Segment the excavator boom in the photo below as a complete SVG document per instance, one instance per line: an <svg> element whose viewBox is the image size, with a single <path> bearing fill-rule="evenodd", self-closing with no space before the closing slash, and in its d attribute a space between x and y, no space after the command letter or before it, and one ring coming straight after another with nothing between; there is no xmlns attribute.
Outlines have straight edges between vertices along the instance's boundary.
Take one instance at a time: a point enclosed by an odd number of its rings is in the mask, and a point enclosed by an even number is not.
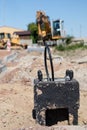
<svg viewBox="0 0 87 130"><path fill-rule="evenodd" d="M59 19L52 21L52 26L51 23L49 16L46 15L45 12L41 11L37 11L36 16L36 20L38 28L38 35L42 37L43 39L44 37L48 38L48 41L50 37L51 40L57 40L63 38L63 23L65 22Z"/></svg>

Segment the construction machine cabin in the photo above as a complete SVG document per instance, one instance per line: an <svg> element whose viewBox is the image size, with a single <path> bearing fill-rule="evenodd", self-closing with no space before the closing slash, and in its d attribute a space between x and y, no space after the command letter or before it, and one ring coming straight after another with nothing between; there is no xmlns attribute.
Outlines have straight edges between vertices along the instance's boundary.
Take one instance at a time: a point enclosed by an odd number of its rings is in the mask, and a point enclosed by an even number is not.
<svg viewBox="0 0 87 130"><path fill-rule="evenodd" d="M51 23L49 16L46 15L45 12L41 11L37 11L36 16L36 20L38 28L38 34L39 38L49 40L56 40L64 38L64 28L63 27L64 21L59 19L53 20Z"/></svg>

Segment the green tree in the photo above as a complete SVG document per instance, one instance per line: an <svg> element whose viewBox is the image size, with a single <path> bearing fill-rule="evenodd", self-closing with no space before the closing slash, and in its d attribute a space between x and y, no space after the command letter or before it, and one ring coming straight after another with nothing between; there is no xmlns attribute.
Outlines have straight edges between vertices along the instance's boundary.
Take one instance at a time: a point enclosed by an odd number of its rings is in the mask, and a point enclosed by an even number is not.
<svg viewBox="0 0 87 130"><path fill-rule="evenodd" d="M71 40L75 37L71 36L67 36L66 39L66 44L68 45L73 41Z"/></svg>
<svg viewBox="0 0 87 130"><path fill-rule="evenodd" d="M37 43L38 35L38 28L36 23L32 22L33 23L28 24L28 26L27 26L29 31L31 32L31 37L33 41L33 43Z"/></svg>

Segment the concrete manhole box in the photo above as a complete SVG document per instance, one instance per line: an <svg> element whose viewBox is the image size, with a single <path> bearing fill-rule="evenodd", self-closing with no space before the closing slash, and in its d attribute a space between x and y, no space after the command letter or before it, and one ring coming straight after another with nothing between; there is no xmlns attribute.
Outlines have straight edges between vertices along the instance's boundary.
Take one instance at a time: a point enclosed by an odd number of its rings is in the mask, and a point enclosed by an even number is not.
<svg viewBox="0 0 87 130"><path fill-rule="evenodd" d="M73 71L71 70L66 70L65 75L63 78L54 78L54 74L53 67L52 59L49 47L47 46L46 45L44 54L45 68L47 76L47 78L43 78L43 75L41 71L39 69L38 74L38 78L34 80L34 108L32 112L33 112L33 117L36 121L38 123L41 125L47 126L51 126L55 124L59 124L57 123L60 122L67 120L67 123L70 125L77 125L78 123L78 118L79 100L79 84L77 80L73 78ZM51 67L52 78L49 77L49 75L47 65L47 51L49 56Z"/></svg>

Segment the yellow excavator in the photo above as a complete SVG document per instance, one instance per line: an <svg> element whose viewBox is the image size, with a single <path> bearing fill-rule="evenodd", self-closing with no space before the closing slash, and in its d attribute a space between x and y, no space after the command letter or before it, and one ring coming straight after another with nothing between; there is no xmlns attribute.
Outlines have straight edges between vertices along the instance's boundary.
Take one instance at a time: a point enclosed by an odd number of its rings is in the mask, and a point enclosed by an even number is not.
<svg viewBox="0 0 87 130"><path fill-rule="evenodd" d="M11 47L12 47L15 48L13 47L20 48L24 48L24 46L20 44L20 39L18 35L15 35L11 36L11 34L6 32L1 32L0 35L0 49L6 49L7 47L7 43L8 39L9 39L11 43Z"/></svg>
<svg viewBox="0 0 87 130"><path fill-rule="evenodd" d="M45 38L48 40L50 39L51 40L55 40L62 39L64 37L64 33L63 26L64 21L59 19L55 20L54 19L51 23L49 16L46 15L45 12L41 11L37 11L36 14L36 21L38 28L38 36L42 38L42 39Z"/></svg>

